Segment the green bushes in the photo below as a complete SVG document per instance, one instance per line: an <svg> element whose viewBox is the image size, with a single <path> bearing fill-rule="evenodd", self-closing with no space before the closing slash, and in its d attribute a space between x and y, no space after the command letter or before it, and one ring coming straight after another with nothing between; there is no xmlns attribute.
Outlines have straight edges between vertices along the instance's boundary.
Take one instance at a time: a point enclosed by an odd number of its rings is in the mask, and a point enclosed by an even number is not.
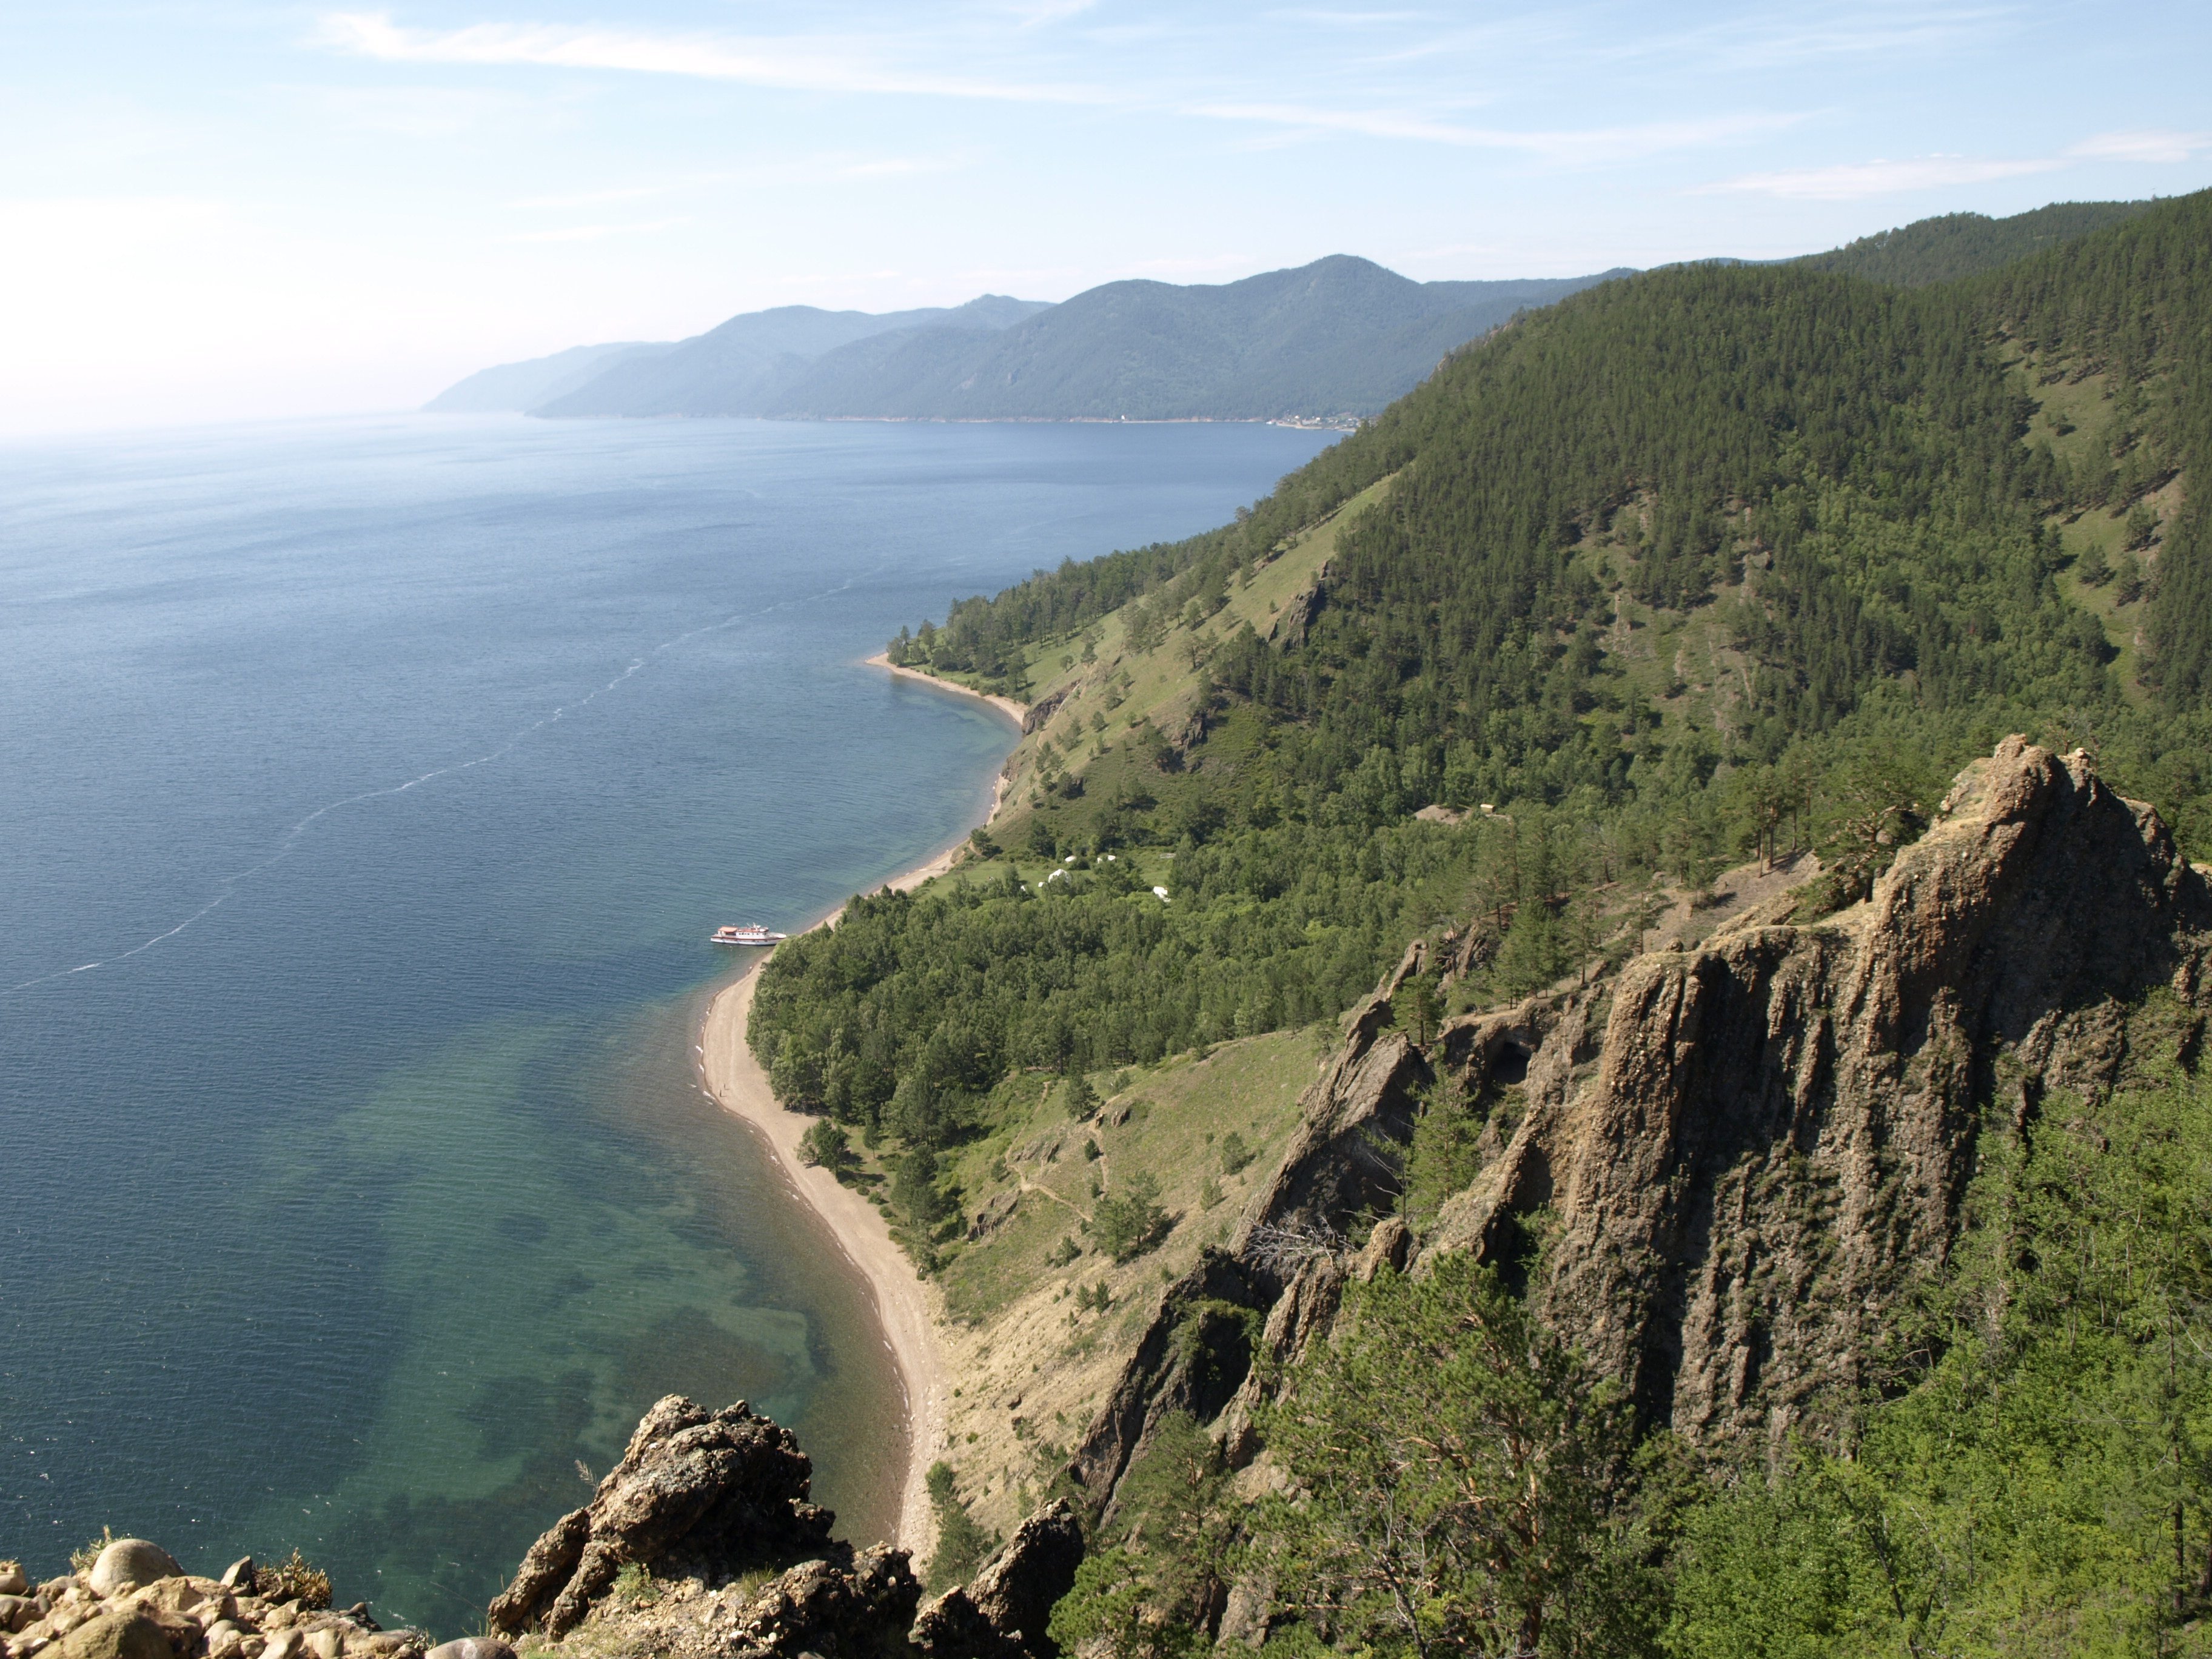
<svg viewBox="0 0 2212 1659"><path fill-rule="evenodd" d="M1094 1206L1090 1225L1091 1236L1098 1249L1118 1264L1132 1261L1158 1245L1171 1227L1174 1220L1158 1203L1159 1185L1156 1178L1142 1172L1123 1178L1115 1192L1099 1199Z"/></svg>
<svg viewBox="0 0 2212 1659"><path fill-rule="evenodd" d="M999 1547L1001 1540L975 1521L957 1491L955 1470L941 1460L932 1464L924 1477L937 1527L937 1545L922 1574L926 1586L935 1593L967 1582Z"/></svg>
<svg viewBox="0 0 2212 1659"><path fill-rule="evenodd" d="M1664 1599L1637 1529L1630 1413L1493 1276L1463 1255L1447 1255L1417 1281L1385 1270L1370 1285L1352 1285L1338 1339L1316 1347L1261 1421L1262 1434L1303 1490L1262 1498L1252 1516L1252 1564L1269 1575L1277 1603L1302 1625L1308 1645L1378 1654L1653 1654Z"/></svg>
<svg viewBox="0 0 2212 1659"><path fill-rule="evenodd" d="M1899 1333L1899 1346L1937 1357L1904 1393L1873 1406L1850 1456L1804 1448L1773 1478L1749 1469L1690 1519L1678 1559L1670 1650L1683 1659L1930 1653L2118 1655L2202 1651L2202 1621L2212 1609L2212 1085L2178 1077L2101 1101L2048 1098L2025 1142L1985 1130L1984 1168L1968 1199L1972 1224L1921 1329Z"/></svg>
<svg viewBox="0 0 2212 1659"><path fill-rule="evenodd" d="M809 1164L826 1168L835 1172L847 1167L855 1160L844 1127L825 1119L812 1123L800 1138L799 1151L802 1161Z"/></svg>

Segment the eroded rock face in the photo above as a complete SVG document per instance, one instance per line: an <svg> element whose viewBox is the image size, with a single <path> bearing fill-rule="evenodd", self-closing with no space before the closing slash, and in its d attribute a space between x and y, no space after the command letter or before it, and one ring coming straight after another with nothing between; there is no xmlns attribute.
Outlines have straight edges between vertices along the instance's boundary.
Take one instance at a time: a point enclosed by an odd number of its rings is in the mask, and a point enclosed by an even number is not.
<svg viewBox="0 0 2212 1659"><path fill-rule="evenodd" d="M924 1609L912 1632L913 1642L931 1659L1054 1659L1060 1650L1046 1632L1052 1607L1072 1589L1086 1548L1081 1528L1073 1507L1063 1498L1026 1517L1004 1547L966 1587L952 1589Z"/></svg>
<svg viewBox="0 0 2212 1659"><path fill-rule="evenodd" d="M860 1659L910 1653L907 1636L921 1595L905 1551L878 1547L857 1553L830 1538L832 1515L810 1502L811 1462L788 1431L740 1403L714 1413L680 1395L660 1400L641 1421L623 1456L586 1507L563 1517L533 1545L509 1589L489 1609L494 1627L514 1635L537 1630L585 1659L647 1653L670 1659ZM616 1589L623 1567L644 1569L625 1589Z"/></svg>
<svg viewBox="0 0 2212 1659"><path fill-rule="evenodd" d="M555 1638L574 1627L626 1565L723 1577L763 1563L778 1564L827 1550L833 1516L809 1501L811 1463L790 1432L740 1403L712 1413L682 1395L669 1395L642 1418L622 1460L600 1484L592 1504L562 1518L532 1547L508 1589L489 1608L492 1627L512 1636L535 1627Z"/></svg>
<svg viewBox="0 0 2212 1659"><path fill-rule="evenodd" d="M1196 1265L1169 1288L1136 1350L1072 1455L1069 1472L1085 1490L1093 1511L1107 1511L1121 1479L1170 1413L1187 1413L1203 1423L1216 1419L1243 1391L1254 1355L1245 1315L1273 1309L1310 1260L1334 1253L1345 1218L1389 1206L1401 1176L1387 1146L1410 1137L1417 1092L1432 1076L1428 1058L1402 1032L1391 1029L1391 998L1424 966L1425 949L1419 942L1349 1018L1341 1051L1301 1098L1302 1122L1271 1180L1257 1188L1225 1250L1206 1249Z"/></svg>
<svg viewBox="0 0 2212 1659"><path fill-rule="evenodd" d="M1461 1217L1458 1242L1480 1249L1510 1212L1553 1204L1561 1227L1541 1304L1550 1322L1628 1385L1645 1416L1698 1440L1772 1439L1844 1405L1879 1352L1888 1311L1911 1282L1945 1263L1984 1125L2027 1122L2045 1091L2110 1088L2126 1057L2128 1005L2161 985L2192 1003L2212 922L2204 880L2180 860L2154 812L2112 794L2081 754L2061 759L2014 738L1961 775L1931 832L1902 854L1867 902L1812 927L1743 926L1696 950L1656 953L1630 963L1614 991L1596 1079L1570 1099L1531 1115Z"/></svg>
<svg viewBox="0 0 2212 1659"><path fill-rule="evenodd" d="M1865 903L1808 926L1786 926L1787 895L1752 908L1701 947L1638 957L1616 977L1447 1022L1426 1045L1390 1024L1389 999L1422 962L1417 948L1349 1019L1344 1048L1303 1100L1304 1124L1229 1245L1171 1289L1071 1466L1101 1512L1167 1409L1208 1413L1177 1365L1190 1321L1224 1302L1267 1314L1260 1347L1289 1360L1328 1329L1344 1280L1376 1270L1343 1237L1395 1197L1392 1146L1407 1140L1419 1090L1451 1090L1484 1115L1478 1179L1443 1207L1421 1254L1463 1249L1507 1267L1528 1261L1528 1218L1548 1211L1559 1230L1534 1294L1548 1321L1629 1388L1646 1419L1708 1443L1777 1444L1796 1425L1820 1431L1863 1382L1899 1295L1946 1262L1981 1133L2029 1124L2049 1091L2109 1089L2130 1060L2132 1007L2166 987L2195 1043L2212 945L2212 895L2150 809L2113 794L2081 754L2061 758L2014 738L1960 776L1934 829L1901 854ZM1252 1457L1258 1384L1243 1376L1214 1428L1235 1465ZM1367 1256L1403 1261L1407 1242L1379 1228Z"/></svg>
<svg viewBox="0 0 2212 1659"><path fill-rule="evenodd" d="M793 1566L764 1589L736 1620L732 1659L796 1659L809 1653L832 1659L907 1653L908 1632L921 1594L904 1551L875 1547L842 1564L817 1559Z"/></svg>

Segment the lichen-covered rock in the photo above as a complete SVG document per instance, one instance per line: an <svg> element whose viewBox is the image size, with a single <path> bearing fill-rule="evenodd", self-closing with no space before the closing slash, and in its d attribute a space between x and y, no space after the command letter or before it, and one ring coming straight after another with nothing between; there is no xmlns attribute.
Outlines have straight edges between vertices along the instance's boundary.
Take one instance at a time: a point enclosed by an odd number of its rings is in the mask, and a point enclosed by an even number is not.
<svg viewBox="0 0 2212 1659"><path fill-rule="evenodd" d="M556 1638L579 1624L629 1563L721 1577L761 1563L778 1563L824 1550L834 1516L810 1502L811 1462L788 1431L740 1403L714 1413L678 1395L658 1401L641 1421L622 1460L601 1483L591 1504L556 1522L530 1549L512 1585L489 1609L492 1628L513 1636L534 1626Z"/></svg>
<svg viewBox="0 0 2212 1659"><path fill-rule="evenodd" d="M763 1584L752 1572L715 1587L697 1577L632 1579L594 1604L586 1620L540 1654L587 1659L629 1659L629 1656L652 1655L657 1659L791 1659L809 1652L822 1659L911 1659L906 1638L921 1593L904 1551L878 1547L856 1553L833 1544L825 1556L797 1563Z"/></svg>
<svg viewBox="0 0 2212 1659"><path fill-rule="evenodd" d="M32 1615L6 1637L0 1659L413 1659L428 1644L418 1632L380 1632L364 1602L337 1613L238 1590L235 1583L183 1573L167 1553L143 1540L124 1540L109 1545L91 1572L51 1580L19 1602ZM20 1613L0 1613L0 1624L19 1620ZM148 1643L149 1632L160 1644L158 1655Z"/></svg>
<svg viewBox="0 0 2212 1659"><path fill-rule="evenodd" d="M514 1650L505 1642L488 1638L467 1638L443 1643L430 1650L423 1659L515 1659Z"/></svg>
<svg viewBox="0 0 2212 1659"><path fill-rule="evenodd" d="M101 1550L87 1578L90 1591L104 1599L167 1578L181 1576L183 1569L167 1553L149 1540L130 1538L112 1540Z"/></svg>
<svg viewBox="0 0 2212 1659"><path fill-rule="evenodd" d="M51 1650L54 1659L178 1659L169 1636L154 1618L136 1611L100 1614L75 1627Z"/></svg>
<svg viewBox="0 0 2212 1659"><path fill-rule="evenodd" d="M811 1653L822 1659L868 1659L903 1653L921 1592L904 1551L876 1547L843 1563L827 1559L805 1562L791 1568L763 1589L737 1621L733 1632L738 1644L730 1659L793 1659Z"/></svg>
<svg viewBox="0 0 2212 1659"><path fill-rule="evenodd" d="M1054 1659L1060 1650L1046 1633L1051 1609L1071 1589L1085 1554L1085 1540L1075 1510L1062 1498L1024 1519L1006 1544L965 1587L952 1589L925 1608L913 1627L912 1640L931 1659Z"/></svg>

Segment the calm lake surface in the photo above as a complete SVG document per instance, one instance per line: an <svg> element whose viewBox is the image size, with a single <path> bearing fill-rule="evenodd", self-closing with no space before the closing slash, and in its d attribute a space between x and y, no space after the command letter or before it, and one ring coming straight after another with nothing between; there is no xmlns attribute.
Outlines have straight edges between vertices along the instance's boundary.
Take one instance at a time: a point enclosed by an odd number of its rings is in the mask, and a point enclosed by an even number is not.
<svg viewBox="0 0 2212 1659"><path fill-rule="evenodd" d="M798 925L948 842L981 809L1008 731L980 708L860 665L897 627L1046 566L1217 524L1333 437L1261 427L538 422L497 417L394 417L0 447L0 1549L46 1574L102 1525L158 1540L197 1571L298 1546L383 1619L463 1634L543 1525L586 1498L652 1399L680 1389L717 1406L743 1396L799 1430L849 1537L889 1532L897 1392L862 1288L787 1195L746 1132L699 1093L690 1050L702 996L734 964L702 941L723 921Z"/></svg>

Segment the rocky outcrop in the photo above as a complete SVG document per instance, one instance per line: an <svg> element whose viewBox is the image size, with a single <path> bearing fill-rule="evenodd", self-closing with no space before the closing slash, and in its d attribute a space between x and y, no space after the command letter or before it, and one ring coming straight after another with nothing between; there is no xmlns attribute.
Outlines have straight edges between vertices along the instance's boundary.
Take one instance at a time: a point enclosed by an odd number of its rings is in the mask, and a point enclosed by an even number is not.
<svg viewBox="0 0 2212 1659"><path fill-rule="evenodd" d="M1062 687L1026 708L1020 729L1024 736L1032 733L1045 726L1063 704L1073 687Z"/></svg>
<svg viewBox="0 0 2212 1659"><path fill-rule="evenodd" d="M1813 926L1741 926L1697 950L1662 952L1631 963L1613 995L1596 1079L1571 1100L1530 1115L1491 1185L1488 1227L1474 1205L1462 1222L1478 1249L1504 1212L1553 1204L1559 1228L1543 1302L1549 1319L1629 1386L1646 1417L1701 1441L1774 1437L1849 1401L1881 1355L1888 1312L1915 1279L1940 1270L1948 1253L1980 1133L2025 1129L2046 1093L2110 1089L2129 1054L2131 1010L2159 987L2193 1005L2212 926L2205 881L2182 861L2154 811L2113 794L2082 754L2059 758L2014 738L1960 777L1929 834L1902 853L1867 902Z"/></svg>
<svg viewBox="0 0 2212 1659"><path fill-rule="evenodd" d="M418 1631L380 1632L364 1603L337 1613L328 1608L327 1582L295 1561L281 1569L257 1569L251 1558L234 1563L218 1578L188 1573L165 1551L146 1540L110 1540L88 1569L32 1586L15 1563L0 1564L0 1659L416 1659L429 1644Z"/></svg>
<svg viewBox="0 0 2212 1659"><path fill-rule="evenodd" d="M791 1567L760 1591L732 1620L730 1644L719 1650L730 1659L796 1659L809 1654L829 1659L906 1653L906 1634L914 1620L921 1589L903 1551L879 1547L862 1551L842 1563L817 1559Z"/></svg>
<svg viewBox="0 0 2212 1659"><path fill-rule="evenodd" d="M590 1504L559 1520L530 1549L511 1586L489 1608L492 1626L513 1636L538 1632L585 1656L650 1653L678 1659L847 1659L904 1653L921 1591L902 1549L860 1550L831 1540L832 1514L810 1502L811 1464L790 1432L740 1402L714 1413L679 1395L659 1401L641 1421L622 1460L600 1484Z"/></svg>
<svg viewBox="0 0 2212 1659"><path fill-rule="evenodd" d="M1054 1502L1023 1521L1010 1540L968 1586L951 1590L923 1610L912 1632L912 1640L929 1659L1054 1659L1059 1650L1046 1632L1052 1608L1071 1589L1085 1553L1085 1538L1073 1509L1065 1499Z"/></svg>
<svg viewBox="0 0 2212 1659"><path fill-rule="evenodd" d="M1481 1116L1479 1178L1443 1207L1409 1267L1440 1250L1469 1250L1516 1274L1530 1266L1538 1224L1551 1237L1533 1293L1549 1322L1630 1388L1644 1418L1710 1444L1776 1445L1795 1426L1820 1430L1871 1378L1897 1299L1946 1262L1981 1134L2027 1133L2049 1096L2109 1090L2138 1050L2144 1000L2165 993L2168 1049L2193 1053L2212 933L2212 894L2149 808L2115 795L2081 754L2060 758L2014 738L1960 775L1934 825L1851 910L1800 926L1784 921L1797 897L1776 895L1728 922L1705 945L1635 957L1616 978L1448 1021L1425 1045L1392 1023L1391 997L1424 963L1417 947L1348 1019L1344 1048L1303 1099L1303 1127L1229 1244L1173 1287L1077 1453L1072 1470L1102 1510L1167 1409L1195 1409L1188 1333L1202 1309L1231 1305L1265 1317L1256 1351L1287 1362L1328 1330L1346 1279L1407 1255L1407 1239L1377 1225L1364 1256L1345 1237L1393 1205L1420 1090L1442 1090ZM1236 1465L1255 1453L1250 1343L1213 1363L1237 1375L1215 1431ZM1466 945L1452 940L1439 966L1462 968Z"/></svg>
<svg viewBox="0 0 2212 1659"><path fill-rule="evenodd" d="M531 1547L508 1589L488 1610L493 1628L514 1635L535 1627L556 1638L578 1624L623 1566L634 1564L656 1571L726 1577L766 1562L778 1565L826 1549L834 1516L810 1502L811 1462L787 1430L751 1413L744 1401L713 1413L680 1395L658 1401L641 1421L621 1461L601 1482L590 1504L562 1518Z"/></svg>
<svg viewBox="0 0 2212 1659"><path fill-rule="evenodd" d="M1190 1270L1164 1290L1161 1304L1070 1460L1069 1472L1085 1490L1093 1511L1107 1510L1121 1477L1166 1416L1180 1411L1209 1421L1224 1407L1242 1382L1251 1358L1245 1315L1269 1304L1269 1288L1233 1256L1209 1247Z"/></svg>
<svg viewBox="0 0 2212 1659"><path fill-rule="evenodd" d="M1345 1243L1338 1231L1352 1217L1390 1206L1401 1178L1394 1148L1410 1137L1418 1091L1432 1076L1427 1056L1392 1024L1391 999L1425 966L1425 947L1417 941L1395 969L1346 1019L1344 1048L1301 1098L1302 1121L1273 1176L1255 1192L1226 1249L1204 1250L1197 1265L1164 1291L1159 1308L1073 1455L1069 1468L1097 1512L1109 1512L1120 1480L1170 1413L1186 1413L1206 1423L1217 1419L1243 1389L1254 1358L1252 1334L1312 1259L1334 1257Z"/></svg>
<svg viewBox="0 0 2212 1659"><path fill-rule="evenodd" d="M1327 586L1331 572L1331 563L1325 561L1318 569L1310 586L1295 594L1275 620L1267 635L1270 642L1288 649L1303 645L1312 626L1327 604Z"/></svg>

